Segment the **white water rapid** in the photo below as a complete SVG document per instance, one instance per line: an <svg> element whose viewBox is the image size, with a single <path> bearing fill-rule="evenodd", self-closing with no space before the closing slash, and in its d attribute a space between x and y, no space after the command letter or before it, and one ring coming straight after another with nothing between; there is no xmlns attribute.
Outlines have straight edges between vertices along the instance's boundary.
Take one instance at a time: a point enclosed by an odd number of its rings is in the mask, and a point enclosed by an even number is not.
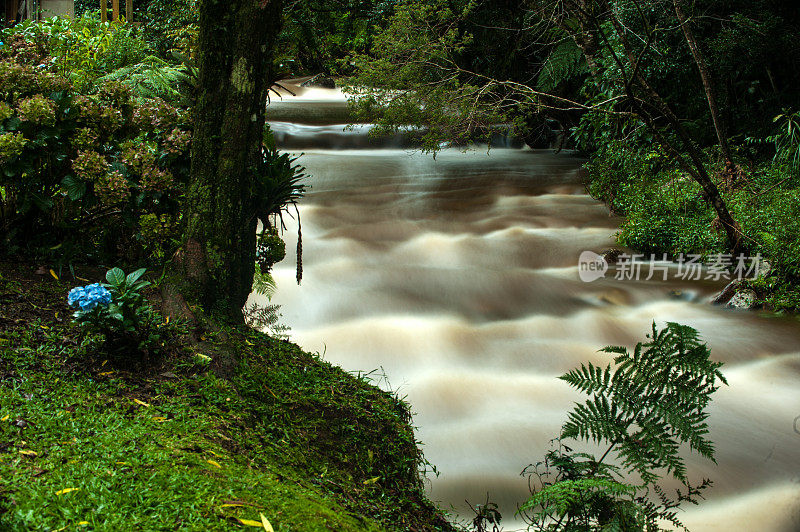
<svg viewBox="0 0 800 532"><path fill-rule="evenodd" d="M342 116L344 102L340 92L313 88L274 102L268 111L277 138L288 150L306 153L299 160L308 170L312 187L300 205L304 250L304 280L300 287L294 283L295 224L286 233L288 257L273 270L279 288L275 297L294 341L352 372L382 368L392 388L411 402L425 455L441 474L430 479L430 497L467 518L465 499L476 505L488 498L500 504L505 530L522 529L513 512L528 496L527 481L518 474L526 465L541 459L575 401L583 398L556 377L586 361L605 363L610 357L597 351L605 345L633 345L649 331L652 322L676 321L699 329L731 384L715 394L710 411L711 439L717 444L717 465L692 455L688 460L691 480L713 479L706 501L678 515L692 531L800 531L800 334L800 321L712 307L706 301L721 283L682 281L619 281L609 278L585 284L578 279L577 259L582 250L600 251L613 245L618 220L602 205L585 194L579 170L581 161L571 155L521 149L442 150L436 157L408 150L401 139L371 143L363 126L351 132L330 121Z"/></svg>

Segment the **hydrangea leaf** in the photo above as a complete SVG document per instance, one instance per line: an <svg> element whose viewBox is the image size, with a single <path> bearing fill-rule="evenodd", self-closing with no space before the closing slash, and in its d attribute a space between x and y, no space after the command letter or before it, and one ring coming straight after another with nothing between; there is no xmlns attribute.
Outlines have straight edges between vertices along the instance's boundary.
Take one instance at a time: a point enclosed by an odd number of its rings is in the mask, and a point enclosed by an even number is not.
<svg viewBox="0 0 800 532"><path fill-rule="evenodd" d="M126 281L128 285L132 285L146 272L146 268L141 268L127 275Z"/></svg>
<svg viewBox="0 0 800 532"><path fill-rule="evenodd" d="M114 286L118 286L125 282L126 277L123 271L120 268L116 267L109 270L106 275L106 278L109 283Z"/></svg>

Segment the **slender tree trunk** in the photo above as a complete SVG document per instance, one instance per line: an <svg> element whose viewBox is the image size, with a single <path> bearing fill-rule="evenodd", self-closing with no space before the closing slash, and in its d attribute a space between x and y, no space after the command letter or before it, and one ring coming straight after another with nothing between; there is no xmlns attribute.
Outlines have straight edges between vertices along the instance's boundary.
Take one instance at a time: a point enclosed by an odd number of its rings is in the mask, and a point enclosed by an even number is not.
<svg viewBox="0 0 800 532"><path fill-rule="evenodd" d="M208 311L237 320L242 320L241 310L252 288L255 258L256 228L256 200L253 196L255 177L262 169L262 145L266 96L273 44L281 23L280 0L202 0L200 4L199 65L199 91L195 110L195 124L191 155L191 181L186 200L184 244L175 259L176 270L184 279L188 299L197 301Z"/></svg>
<svg viewBox="0 0 800 532"><path fill-rule="evenodd" d="M675 12L688 45L699 71L710 111L712 120L722 155L726 165L726 169L733 170L733 165L728 142L727 141L726 130L718 109L715 87L703 53L696 40L682 6L682 0L673 0Z"/></svg>
<svg viewBox="0 0 800 532"><path fill-rule="evenodd" d="M575 9L579 14L577 18L581 30L574 34L574 40L584 54L592 78L597 82L599 81L599 68L596 61L596 56L598 49L597 35L593 28L589 25L584 23L585 19L592 10L592 4L586 0L577 0Z"/></svg>
<svg viewBox="0 0 800 532"><path fill-rule="evenodd" d="M623 76L627 75L628 66L632 70L630 78L626 78L624 85L627 97L634 107L636 112L656 135L662 145L674 152L679 162L701 187L707 200L715 211L726 235L729 249L735 254L743 254L748 252L743 241L741 229L730 213L717 187L706 170L699 150L679 119L670 106L647 81L638 67L641 56L637 57L626 36L624 29L613 13L609 11L608 17L623 48L628 64L624 65L612 46L604 39L610 52L619 66ZM657 111L669 124L680 139L689 161L672 147L662 134L650 113L651 109ZM646 99L639 96L633 91L635 86L642 90ZM592 20L599 34L603 36L602 29L597 21Z"/></svg>

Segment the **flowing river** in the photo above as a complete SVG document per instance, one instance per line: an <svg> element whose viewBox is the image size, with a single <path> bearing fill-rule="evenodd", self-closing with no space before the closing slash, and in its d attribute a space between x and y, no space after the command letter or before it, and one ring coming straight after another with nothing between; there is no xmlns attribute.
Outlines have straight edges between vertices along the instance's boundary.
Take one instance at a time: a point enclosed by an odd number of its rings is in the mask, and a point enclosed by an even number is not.
<svg viewBox="0 0 800 532"><path fill-rule="evenodd" d="M542 458L574 403L583 398L556 377L586 361L605 364L610 356L597 351L605 345L633 345L644 338L652 323L679 322L699 329L730 382L713 396L709 434L717 449L717 464L692 455L688 460L690 480L713 479L706 501L678 515L692 531L800 531L800 321L710 306L707 299L725 283L707 281L615 280L613 273L588 284L578 278L578 257L584 249L599 252L612 246L619 220L584 192L579 159L567 154L511 148L439 151L436 158L407 148L402 137L375 142L366 137L367 125L346 132L340 118L344 103L338 90L296 89L297 97L287 96L269 106L272 126L280 146L303 155L300 160L311 175L311 188L300 204L304 251L303 285L294 284L295 221L287 219L287 258L273 270L279 288L272 302L279 304L293 341L350 371L376 372L387 377L382 383L410 401L426 457L441 473L430 477L430 497L463 519L470 515L465 499L474 505L489 499L500 504L505 531L525 528L513 514L530 492L520 470Z"/></svg>

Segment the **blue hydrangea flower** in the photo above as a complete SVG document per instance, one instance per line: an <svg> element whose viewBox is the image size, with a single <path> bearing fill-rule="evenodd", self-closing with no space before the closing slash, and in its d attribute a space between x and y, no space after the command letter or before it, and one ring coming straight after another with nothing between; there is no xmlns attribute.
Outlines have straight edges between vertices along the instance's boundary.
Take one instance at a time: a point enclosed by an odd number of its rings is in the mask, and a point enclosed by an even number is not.
<svg viewBox="0 0 800 532"><path fill-rule="evenodd" d="M94 283L86 286L73 288L68 295L68 304L71 306L78 306L83 311L90 311L94 309L98 306L107 306L111 304L112 300L111 293L99 283Z"/></svg>

